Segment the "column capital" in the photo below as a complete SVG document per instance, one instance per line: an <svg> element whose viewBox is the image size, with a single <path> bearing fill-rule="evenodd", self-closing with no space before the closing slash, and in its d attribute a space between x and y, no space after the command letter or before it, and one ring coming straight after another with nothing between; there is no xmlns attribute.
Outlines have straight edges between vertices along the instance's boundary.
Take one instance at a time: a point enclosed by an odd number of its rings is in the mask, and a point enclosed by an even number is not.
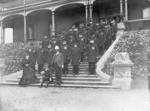
<svg viewBox="0 0 150 111"><path fill-rule="evenodd" d="M85 0L84 6L85 5L86 7L89 3L88 0Z"/></svg>
<svg viewBox="0 0 150 111"><path fill-rule="evenodd" d="M57 7L54 7L54 5L51 9L52 12L56 12L55 11Z"/></svg>
<svg viewBox="0 0 150 111"><path fill-rule="evenodd" d="M92 5L93 5L93 4L95 0L89 0L89 4Z"/></svg>

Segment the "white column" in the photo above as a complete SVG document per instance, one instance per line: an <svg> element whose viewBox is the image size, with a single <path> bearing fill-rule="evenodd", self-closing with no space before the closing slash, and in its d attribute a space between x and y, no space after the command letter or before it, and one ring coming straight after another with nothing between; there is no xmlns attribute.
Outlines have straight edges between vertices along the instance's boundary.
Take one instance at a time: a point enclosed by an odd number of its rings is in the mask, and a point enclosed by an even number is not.
<svg viewBox="0 0 150 111"><path fill-rule="evenodd" d="M93 7L91 3L90 6L90 20L93 21L92 13L93 9Z"/></svg>
<svg viewBox="0 0 150 111"><path fill-rule="evenodd" d="M123 15L123 2L124 1L120 0L120 15Z"/></svg>
<svg viewBox="0 0 150 111"><path fill-rule="evenodd" d="M24 42L27 42L27 23L26 18L26 14L24 14Z"/></svg>
<svg viewBox="0 0 150 111"><path fill-rule="evenodd" d="M3 24L3 20L0 20L0 22L1 28L0 26L1 30L0 28L1 32L1 36L0 34L1 38L1 43L5 43L4 34Z"/></svg>
<svg viewBox="0 0 150 111"><path fill-rule="evenodd" d="M125 0L125 20L128 21L128 0Z"/></svg>
<svg viewBox="0 0 150 111"><path fill-rule="evenodd" d="M55 11L52 11L52 35L55 35Z"/></svg>
<svg viewBox="0 0 150 111"><path fill-rule="evenodd" d="M88 18L88 5L85 5L85 14L86 24L87 26Z"/></svg>

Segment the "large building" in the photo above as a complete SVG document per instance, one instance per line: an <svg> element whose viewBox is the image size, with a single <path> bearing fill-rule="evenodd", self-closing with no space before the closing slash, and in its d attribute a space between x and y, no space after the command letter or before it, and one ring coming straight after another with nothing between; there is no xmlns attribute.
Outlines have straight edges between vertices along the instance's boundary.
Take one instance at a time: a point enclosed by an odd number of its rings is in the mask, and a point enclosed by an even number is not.
<svg viewBox="0 0 150 111"><path fill-rule="evenodd" d="M69 29L72 25L86 22L89 19L94 21L97 22L108 17L116 16L118 15L122 15L124 21L128 29L132 30L134 29L145 28L149 27L149 20L150 14L149 1L147 0L1 0L0 3L0 17L1 25L0 23L1 29L0 28L1 36L0 34L1 43L5 43L5 36L4 29L8 28L12 28L13 32L13 42L23 42L28 40L29 39L37 40L37 41L42 39L44 34L48 35L49 36L53 34L54 35L65 29L65 30Z"/></svg>

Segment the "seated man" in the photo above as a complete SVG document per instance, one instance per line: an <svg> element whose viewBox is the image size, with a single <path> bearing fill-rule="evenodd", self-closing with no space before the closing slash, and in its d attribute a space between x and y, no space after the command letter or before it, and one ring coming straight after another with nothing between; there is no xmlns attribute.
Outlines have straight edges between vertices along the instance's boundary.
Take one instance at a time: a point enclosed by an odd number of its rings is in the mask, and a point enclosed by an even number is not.
<svg viewBox="0 0 150 111"><path fill-rule="evenodd" d="M49 84L53 82L52 74L52 70L50 69L49 68L48 64L46 62L43 69L45 70L41 71L42 79L41 77L42 81L40 87L40 89L43 85L43 83L47 82L47 85L45 87L47 88Z"/></svg>

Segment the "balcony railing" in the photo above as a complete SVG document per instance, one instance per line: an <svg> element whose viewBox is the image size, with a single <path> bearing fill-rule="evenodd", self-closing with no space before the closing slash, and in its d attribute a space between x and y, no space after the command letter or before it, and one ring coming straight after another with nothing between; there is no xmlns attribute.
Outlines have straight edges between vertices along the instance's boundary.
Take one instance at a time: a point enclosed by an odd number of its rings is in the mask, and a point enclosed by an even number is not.
<svg viewBox="0 0 150 111"><path fill-rule="evenodd" d="M24 5L24 0L16 0L16 1L2 4L0 7L1 7L0 10L1 11L5 11L10 10L16 8L23 7ZM54 0L25 0L25 2L26 6L39 3L48 2L48 1L51 2L52 1L56 1ZM58 1L59 0L57 0L57 1Z"/></svg>
<svg viewBox="0 0 150 111"><path fill-rule="evenodd" d="M2 11L6 11L19 8L24 6L24 0L17 0L12 2L0 4L0 13ZM76 1L84 1L82 0L25 0L26 7L27 6L36 5L41 3L45 4L43 3L53 2L53 3L65 1L75 2Z"/></svg>

